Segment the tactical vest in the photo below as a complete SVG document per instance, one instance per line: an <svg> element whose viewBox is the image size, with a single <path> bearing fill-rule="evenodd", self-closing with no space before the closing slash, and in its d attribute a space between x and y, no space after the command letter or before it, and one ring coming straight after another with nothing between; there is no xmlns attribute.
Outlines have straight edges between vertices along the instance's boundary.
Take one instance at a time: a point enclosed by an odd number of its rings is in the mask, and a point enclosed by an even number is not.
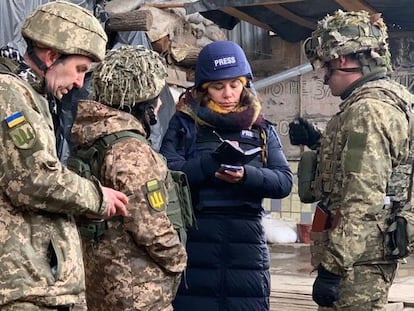
<svg viewBox="0 0 414 311"><path fill-rule="evenodd" d="M341 192L342 180L341 158L341 152L345 143L340 135L341 117L341 112L334 116L328 124L326 130L327 135L322 143L319 155L319 161L314 184L314 195L317 200L321 200L319 203L330 208L332 202L329 198L337 199ZM362 87L359 91L349 97L342 105L346 106L358 101L360 97L368 97L378 98L372 94L382 94L382 97L384 105L391 105L398 108L404 112L409 123L410 149L410 156L407 162L398 166L393 170L392 177L388 182L387 193L391 191L394 200L398 200L398 205L405 205L408 192L411 188L408 177L412 172L413 148L413 128L412 124L413 118L411 103L407 102L407 98L402 98L405 94L398 94L398 90L394 90L388 85L384 86L384 82L381 80L370 82L367 88ZM407 246L398 246L401 241L401 237L396 237L407 229L396 228L396 217L393 219L388 219L390 212L384 209L384 215L371 215L373 219L377 219L378 226L389 232L385 238L385 247L380 243L367 243L366 249L360 262L370 262L374 259L379 260L388 260L398 258L406 257L410 252L402 252L400 248L407 249ZM411 245L413 245L414 239L414 216L412 229ZM333 215L337 211L329 210ZM399 182L393 185L394 180ZM410 245L409 240L405 244ZM378 202L379 205L384 202ZM403 239L409 239L409 236Z"/></svg>
<svg viewBox="0 0 414 311"><path fill-rule="evenodd" d="M264 130L260 130L256 128L249 130L243 130L236 132L222 132L218 130L213 130L211 127L202 126L198 128L196 140L195 142L197 149L202 150L209 149L213 150L217 148L220 144L222 140L237 141L241 149L246 150L252 149L256 147L262 147L262 153L251 161L249 164L255 166L261 167L266 164L266 153L265 145L266 135Z"/></svg>
<svg viewBox="0 0 414 311"><path fill-rule="evenodd" d="M0 57L0 71L6 73L11 73L15 74L16 73L19 66L18 67L17 63L10 59L6 57Z"/></svg>
<svg viewBox="0 0 414 311"><path fill-rule="evenodd" d="M245 206L247 210L250 208L256 209L261 207L261 199L249 197L248 192L240 194L238 189L217 179L212 179L207 181L198 189L194 189L193 193L196 200L196 209L205 212L212 211L216 208L222 213L231 213L241 211L240 206ZM195 146L194 146L196 154L208 151L212 152L221 144L222 140L237 141L241 149L248 150L257 147L261 147L263 151L247 164L257 167L263 167L266 163L266 147L265 149L266 135L265 130L254 128L250 130L245 130L228 132L206 126L201 126L197 128Z"/></svg>
<svg viewBox="0 0 414 311"><path fill-rule="evenodd" d="M76 150L76 153L68 158L67 163L68 168L76 172L81 176L88 178L95 177L101 181L101 169L107 151L114 143L127 138L133 138L148 144L148 141L141 135L132 131L121 131L113 133L100 138L91 146L82 146ZM186 175L182 172L169 170L165 182L169 184L168 191L168 202L166 212L173 226L179 234L181 242L185 245L186 241L186 232L194 223L194 217L192 207L191 193ZM88 224L83 221L79 223L80 231L83 239L90 240L99 240L104 233L105 229L105 222L99 221L90 221Z"/></svg>

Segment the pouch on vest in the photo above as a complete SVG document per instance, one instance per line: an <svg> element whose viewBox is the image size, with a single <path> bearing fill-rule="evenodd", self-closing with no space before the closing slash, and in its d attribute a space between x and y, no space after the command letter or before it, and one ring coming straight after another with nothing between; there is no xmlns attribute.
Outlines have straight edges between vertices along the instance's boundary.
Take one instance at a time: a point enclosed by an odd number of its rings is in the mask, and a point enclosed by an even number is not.
<svg viewBox="0 0 414 311"><path fill-rule="evenodd" d="M180 239L183 244L186 244L187 237L186 232L189 228L193 226L194 222L194 216L192 206L192 202L190 189L186 175L180 171L174 171L170 170L167 177L170 181L173 186L169 188L168 193L168 203L166 213L174 227L177 231L179 233Z"/></svg>
<svg viewBox="0 0 414 311"><path fill-rule="evenodd" d="M317 162L317 156L316 152L312 151L304 151L301 156L298 166L297 177L298 175L298 194L301 202L306 203L313 203L316 199L313 190L313 184L315 179Z"/></svg>
<svg viewBox="0 0 414 311"><path fill-rule="evenodd" d="M194 223L194 218L190 188L185 173L178 171L168 171L167 180L171 185L168 190L168 201L166 211L167 215L180 237L180 241L185 245L186 241L186 232ZM84 146L76 150L76 154L70 156L67 160L67 167L78 174L83 177L90 178L94 176L100 180L100 170L107 150L114 143L121 139L130 138L134 138L146 143L148 143L146 139L141 135L137 133L129 131L123 131L115 133L99 138L92 146Z"/></svg>

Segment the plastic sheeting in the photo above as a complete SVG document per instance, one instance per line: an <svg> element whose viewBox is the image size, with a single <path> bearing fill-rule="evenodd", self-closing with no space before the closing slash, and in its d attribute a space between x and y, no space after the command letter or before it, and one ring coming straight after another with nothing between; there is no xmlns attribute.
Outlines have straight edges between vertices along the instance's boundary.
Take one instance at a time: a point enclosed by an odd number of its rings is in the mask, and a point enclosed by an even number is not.
<svg viewBox="0 0 414 311"><path fill-rule="evenodd" d="M0 0L0 39L0 47L7 45L17 48L23 56L26 49L26 44L20 33L21 26L27 15L31 13L38 5L54 1L55 0ZM70 129L72 125L78 99L85 98L88 94L88 88L89 82L87 77L85 83L85 87L79 91L75 89L63 98L58 108L59 120L55 120L56 124L57 148L60 159L64 163L72 146L70 142ZM167 85L161 92L160 97L163 103L158 113L158 118L159 122L151 128L152 132L150 137L153 147L158 150L163 136L168 126L168 122L175 110L175 104L174 99ZM129 44L134 45L143 45L151 49L151 44L144 32L119 32L112 41L112 48L117 48L123 45ZM79 5L93 12L94 12L97 4L103 2L98 0L68 0L68 1Z"/></svg>
<svg viewBox="0 0 414 311"><path fill-rule="evenodd" d="M20 33L21 26L27 15L35 9L38 5L50 2L52 0L0 0L0 29L2 30L0 33L0 46L3 46L7 44L16 48L23 54L25 50L26 45ZM77 4L92 11L93 11L96 3L96 0L71 0L70 2Z"/></svg>

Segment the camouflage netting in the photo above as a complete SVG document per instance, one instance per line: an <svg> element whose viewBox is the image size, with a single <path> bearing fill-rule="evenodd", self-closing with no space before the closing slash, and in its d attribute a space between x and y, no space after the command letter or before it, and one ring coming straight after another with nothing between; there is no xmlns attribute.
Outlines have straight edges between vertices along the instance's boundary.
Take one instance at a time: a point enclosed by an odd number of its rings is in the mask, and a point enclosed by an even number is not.
<svg viewBox="0 0 414 311"><path fill-rule="evenodd" d="M107 36L102 26L92 13L85 9L75 4L64 1L54 1L37 7L33 12L26 20L22 27L22 36L36 43L40 46L54 48L64 54L75 54L84 55L90 57L96 61L100 61L104 58L107 40Z"/></svg>
<svg viewBox="0 0 414 311"><path fill-rule="evenodd" d="M94 71L92 78L93 99L107 105L115 107L120 107L127 106L132 107L138 103L147 101L154 98L159 95L165 84L165 80L167 75L166 68L162 59L157 52L145 48L144 46L139 45L137 46L123 46L118 49L108 51L103 62L99 64Z"/></svg>
<svg viewBox="0 0 414 311"><path fill-rule="evenodd" d="M338 10L332 16L328 15L323 19L318 22L317 29L313 32L311 37L304 42L304 52L315 68L320 68L325 63L344 55L362 52L369 51L368 59L362 59L363 65L385 67L391 70L390 57L387 40L388 39L387 28L379 13L371 16L366 11L350 12L345 12Z"/></svg>

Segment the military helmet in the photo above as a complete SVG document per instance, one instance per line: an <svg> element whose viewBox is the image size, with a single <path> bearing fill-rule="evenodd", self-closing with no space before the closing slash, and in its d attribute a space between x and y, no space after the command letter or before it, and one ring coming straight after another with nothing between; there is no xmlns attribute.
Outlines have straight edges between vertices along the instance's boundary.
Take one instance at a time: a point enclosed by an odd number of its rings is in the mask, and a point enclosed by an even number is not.
<svg viewBox="0 0 414 311"><path fill-rule="evenodd" d="M332 16L328 15L323 19L318 22L317 28L312 34L312 36L305 40L303 47L305 54L315 67L322 67L324 62L328 62L341 56L367 51L371 52L371 58L376 59L377 64L382 64L390 61L389 56L390 58L387 40L388 36L386 26L379 14L375 14L371 16L366 11L344 12L338 9Z"/></svg>
<svg viewBox="0 0 414 311"><path fill-rule="evenodd" d="M92 77L93 98L97 101L101 102L107 105L121 108L125 106L133 107L135 104L148 101L158 96L165 85L167 73L163 60L157 52L147 49L143 45L131 46L126 45L119 48L108 51L103 61L97 65L93 72Z"/></svg>
<svg viewBox="0 0 414 311"><path fill-rule="evenodd" d="M195 87L199 88L202 84L206 82L222 80L235 78L243 76L250 80L253 79L252 71L250 65L242 48L237 44L231 41L215 41L205 46L200 52L197 60L195 72Z"/></svg>
<svg viewBox="0 0 414 311"><path fill-rule="evenodd" d="M87 56L96 61L101 61L105 55L107 36L102 26L92 13L78 5L64 1L54 1L39 6L26 18L21 31L25 40L29 40L42 47L48 47L53 48L65 55L77 54Z"/></svg>

